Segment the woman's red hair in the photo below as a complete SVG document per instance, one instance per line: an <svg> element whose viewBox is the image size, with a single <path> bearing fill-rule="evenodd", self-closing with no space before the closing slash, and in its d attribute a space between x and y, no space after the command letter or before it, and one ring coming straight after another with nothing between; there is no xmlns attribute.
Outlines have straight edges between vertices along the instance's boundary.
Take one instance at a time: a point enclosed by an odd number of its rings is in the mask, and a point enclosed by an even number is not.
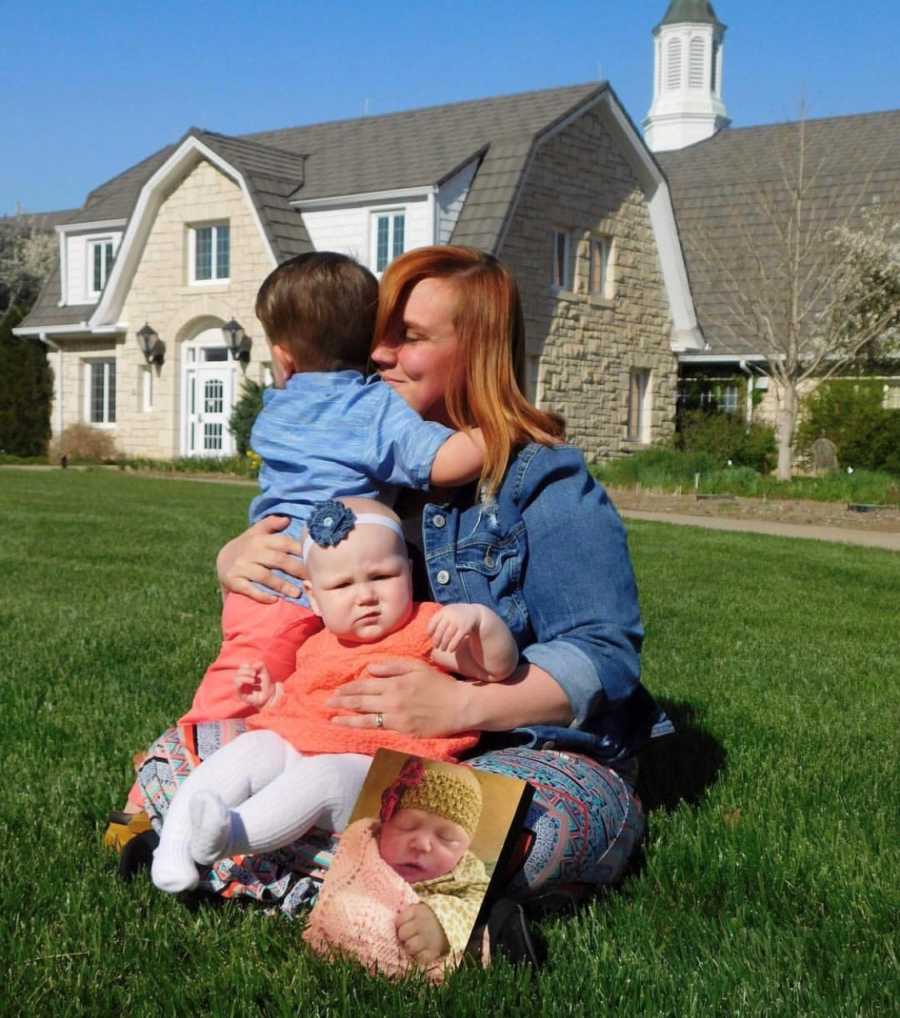
<svg viewBox="0 0 900 1018"><path fill-rule="evenodd" d="M386 337L402 334L405 303L415 285L428 277L452 280L459 297L453 323L458 339L457 358L463 369L450 372L445 398L449 418L455 429L480 428L485 438L486 456L481 478L482 491L490 495L498 490L514 450L530 441L552 446L563 441L564 423L559 416L536 409L523 395L525 358L525 328L517 284L508 270L494 256L473 248L447 245L417 248L393 260L382 276L374 337L374 347Z"/></svg>

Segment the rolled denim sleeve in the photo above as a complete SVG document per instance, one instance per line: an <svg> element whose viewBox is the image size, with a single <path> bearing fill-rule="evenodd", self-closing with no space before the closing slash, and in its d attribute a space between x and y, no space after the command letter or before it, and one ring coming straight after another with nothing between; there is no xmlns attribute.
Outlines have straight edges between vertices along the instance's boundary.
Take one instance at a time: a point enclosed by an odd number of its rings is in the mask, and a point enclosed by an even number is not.
<svg viewBox="0 0 900 1018"><path fill-rule="evenodd" d="M640 651L643 635L635 580L623 526L603 487L590 476L580 452L570 447L543 448L528 462L517 482L516 497L526 529L528 551L522 590L537 641L523 650L524 659L548 672L559 683L571 703L576 727L627 698L638 687L640 676Z"/></svg>

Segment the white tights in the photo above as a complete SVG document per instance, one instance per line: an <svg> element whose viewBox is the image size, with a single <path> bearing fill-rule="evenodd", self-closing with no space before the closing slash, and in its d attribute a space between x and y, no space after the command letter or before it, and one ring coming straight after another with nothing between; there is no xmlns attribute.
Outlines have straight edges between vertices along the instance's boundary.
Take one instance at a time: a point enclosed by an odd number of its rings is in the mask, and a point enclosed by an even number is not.
<svg viewBox="0 0 900 1018"><path fill-rule="evenodd" d="M314 826L339 833L346 826L373 758L350 753L303 756L275 732L262 730L245 733L218 750L188 776L170 804L150 871L155 886L172 894L195 887L200 880L196 863L207 866L219 859L235 854L267 852L288 844Z"/></svg>

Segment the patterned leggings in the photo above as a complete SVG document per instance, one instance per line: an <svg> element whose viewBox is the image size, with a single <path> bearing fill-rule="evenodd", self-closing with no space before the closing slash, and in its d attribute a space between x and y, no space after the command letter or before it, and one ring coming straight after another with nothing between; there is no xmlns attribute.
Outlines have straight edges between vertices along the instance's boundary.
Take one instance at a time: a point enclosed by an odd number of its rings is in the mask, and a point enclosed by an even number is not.
<svg viewBox="0 0 900 1018"><path fill-rule="evenodd" d="M609 885L619 882L646 828L640 801L620 774L586 757L571 753L523 748L509 748L487 752L468 761L477 768L526 780L534 787L534 795L524 822L524 834L505 893L521 897L563 885ZM239 856L217 862L201 882L201 888L224 897L246 896L277 904L290 914L299 907L313 903L338 841L328 832L313 830L297 841L277 851L255 856ZM203 723L168 730L150 748L138 768L137 780L150 821L158 833L178 787L204 758L245 729L241 720Z"/></svg>

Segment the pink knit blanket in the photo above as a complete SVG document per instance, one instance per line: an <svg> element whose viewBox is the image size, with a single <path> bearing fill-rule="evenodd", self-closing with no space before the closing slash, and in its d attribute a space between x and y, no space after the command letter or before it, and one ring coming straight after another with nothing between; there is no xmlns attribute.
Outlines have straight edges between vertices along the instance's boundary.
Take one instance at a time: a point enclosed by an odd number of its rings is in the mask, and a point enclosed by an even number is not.
<svg viewBox="0 0 900 1018"><path fill-rule="evenodd" d="M396 931L396 917L402 910L421 901L413 888L382 859L375 835L377 820L361 819L348 827L341 836L339 846L303 936L305 942L317 952L327 956L335 953L352 955L372 972L391 978L398 978L410 973L414 966L400 944ZM442 980L447 959L440 959L427 969L424 974L435 983Z"/></svg>

